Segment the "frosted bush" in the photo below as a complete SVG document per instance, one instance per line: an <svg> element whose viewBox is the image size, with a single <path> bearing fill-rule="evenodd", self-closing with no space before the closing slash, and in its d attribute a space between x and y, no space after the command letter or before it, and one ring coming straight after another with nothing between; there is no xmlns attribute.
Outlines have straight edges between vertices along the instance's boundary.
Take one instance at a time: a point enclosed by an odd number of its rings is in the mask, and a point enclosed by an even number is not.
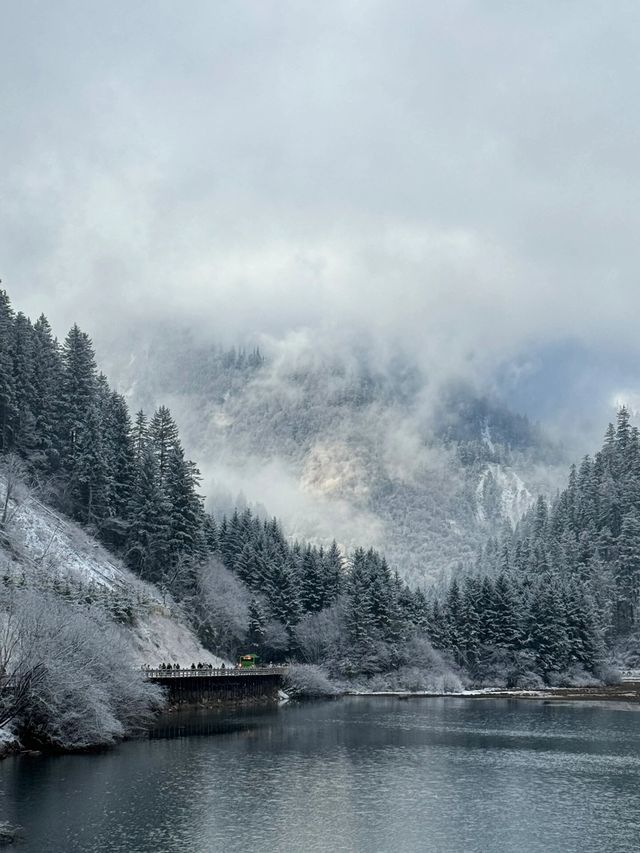
<svg viewBox="0 0 640 853"><path fill-rule="evenodd" d="M134 660L131 648L122 629L109 621L98 608L74 606L51 594L22 591L14 594L8 603L14 622L14 646L12 655L23 667L38 666L42 674L15 724L24 739L63 749L77 749L110 744L137 729L164 703L160 688L143 680Z"/></svg>
<svg viewBox="0 0 640 853"><path fill-rule="evenodd" d="M288 668L285 680L285 691L292 696L310 698L318 698L336 696L339 692L338 688L329 679L326 673L319 666L304 664L292 664Z"/></svg>

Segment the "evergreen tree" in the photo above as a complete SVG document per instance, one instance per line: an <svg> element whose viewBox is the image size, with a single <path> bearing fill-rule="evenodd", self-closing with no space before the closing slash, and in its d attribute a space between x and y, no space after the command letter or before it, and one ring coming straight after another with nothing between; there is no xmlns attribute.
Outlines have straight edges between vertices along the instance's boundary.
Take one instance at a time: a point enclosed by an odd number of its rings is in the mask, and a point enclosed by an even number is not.
<svg viewBox="0 0 640 853"><path fill-rule="evenodd" d="M0 452L7 452L14 446L16 424L18 417L14 369L15 333L14 313L6 291L0 289Z"/></svg>
<svg viewBox="0 0 640 853"><path fill-rule="evenodd" d="M320 611L324 605L324 580L322 576L322 567L317 552L308 545L303 555L299 572L299 583L301 603L304 610L314 612Z"/></svg>
<svg viewBox="0 0 640 853"><path fill-rule="evenodd" d="M15 397L14 443L16 450L25 458L29 458L34 451L37 442L36 433L36 390L34 381L35 360L34 355L34 332L30 320L22 313L17 313L14 322L14 362L13 366Z"/></svg>
<svg viewBox="0 0 640 853"><path fill-rule="evenodd" d="M167 564L168 552L168 507L159 481L157 461L151 448L147 448L141 464L138 469L129 511L130 525L127 538L126 554L129 565L141 576L151 581L158 580Z"/></svg>
<svg viewBox="0 0 640 853"><path fill-rule="evenodd" d="M92 343L87 335L75 324L67 335L62 352L63 370L61 388L60 444L64 463L68 471L73 469L80 436L87 419L90 408L97 402L97 373Z"/></svg>
<svg viewBox="0 0 640 853"><path fill-rule="evenodd" d="M70 474L70 484L69 489L73 516L89 524L94 524L100 527L108 512L108 477L103 440L100 414L96 405L92 405L88 410L84 424L78 431L75 441L73 465Z"/></svg>
<svg viewBox="0 0 640 853"><path fill-rule="evenodd" d="M149 432L152 446L156 455L158 470L158 474L161 484L163 484L169 468L170 460L174 453L182 450L177 426L171 415L169 409L161 405L155 412L151 421Z"/></svg>
<svg viewBox="0 0 640 853"><path fill-rule="evenodd" d="M109 514L119 519L127 519L136 475L136 462L131 421L126 403L123 397L115 392L110 392L105 402L103 417L106 428L105 437L105 454L107 462L109 485Z"/></svg>
<svg viewBox="0 0 640 853"><path fill-rule="evenodd" d="M61 456L60 437L62 431L61 426L62 408L59 397L62 386L62 378L63 366L59 347L46 317L42 314L33 327L33 368L34 404L33 412L35 419L35 452L32 460L35 467L47 474L51 474L59 468Z"/></svg>
<svg viewBox="0 0 640 853"><path fill-rule="evenodd" d="M250 649L255 652L260 650L264 644L265 640L265 629L266 619L263 611L257 599L252 597L249 607L249 613L248 634L247 638Z"/></svg>
<svg viewBox="0 0 640 853"><path fill-rule="evenodd" d="M615 574L617 596L616 597L616 631L620 634L625 634L633 627L640 593L640 516L635 511L624 517L621 528L618 546L619 558L616 565Z"/></svg>
<svg viewBox="0 0 640 853"><path fill-rule="evenodd" d="M205 545L203 531L204 512L201 499L197 492L199 481L199 472L192 462L185 460L182 449L178 445L172 449L168 458L164 482L165 495L168 508L168 546L170 558L174 560L180 556L192 559L203 558L205 551ZM158 476L160 471L158 464Z"/></svg>

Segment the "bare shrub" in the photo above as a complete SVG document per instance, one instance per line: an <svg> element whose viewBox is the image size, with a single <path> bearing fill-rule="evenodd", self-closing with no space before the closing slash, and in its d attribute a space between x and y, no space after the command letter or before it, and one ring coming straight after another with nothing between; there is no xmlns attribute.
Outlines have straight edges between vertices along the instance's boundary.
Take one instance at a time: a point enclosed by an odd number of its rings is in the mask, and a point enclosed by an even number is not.
<svg viewBox="0 0 640 853"><path fill-rule="evenodd" d="M77 749L110 744L142 725L163 702L162 692L156 687L144 681L134 662L130 647L122 630L108 620L100 609L75 607L55 596L26 590L14 593L8 611L17 627L9 658L12 666L27 670L37 668L39 676L16 718L17 729L28 739L62 749Z"/></svg>
<svg viewBox="0 0 640 853"><path fill-rule="evenodd" d="M6 545L10 543L8 535L13 522L18 514L22 503L27 494L27 490L24 484L25 468L23 461L15 454L9 452L0 462L0 541Z"/></svg>
<svg viewBox="0 0 640 853"><path fill-rule="evenodd" d="M249 595L247 589L236 576L217 561L212 560L198 570L198 594L194 602L193 611L198 634L207 647L231 659L235 658L245 642L249 620Z"/></svg>
<svg viewBox="0 0 640 853"><path fill-rule="evenodd" d="M295 636L300 654L306 663L317 664L330 658L340 644L342 627L338 607L331 607L316 613L307 613L298 624L295 629Z"/></svg>
<svg viewBox="0 0 640 853"><path fill-rule="evenodd" d="M339 692L338 688L331 682L323 669L318 666L305 664L290 664L285 679L285 690L292 696L300 698L319 698L336 696Z"/></svg>

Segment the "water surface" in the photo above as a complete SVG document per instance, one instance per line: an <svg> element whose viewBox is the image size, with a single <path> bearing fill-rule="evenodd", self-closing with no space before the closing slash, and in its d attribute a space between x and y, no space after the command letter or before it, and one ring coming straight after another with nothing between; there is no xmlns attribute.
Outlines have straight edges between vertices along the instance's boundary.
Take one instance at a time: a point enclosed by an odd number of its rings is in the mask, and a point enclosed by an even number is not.
<svg viewBox="0 0 640 853"><path fill-rule="evenodd" d="M3 818L26 828L21 853L241 853L277 851L281 853L420 851L426 853L617 853L640 850L640 717L633 707L495 700L352 698L334 702L293 705L267 712L229 716L206 713L174 718L150 739L128 743L101 755L9 758L0 765L0 812Z"/></svg>

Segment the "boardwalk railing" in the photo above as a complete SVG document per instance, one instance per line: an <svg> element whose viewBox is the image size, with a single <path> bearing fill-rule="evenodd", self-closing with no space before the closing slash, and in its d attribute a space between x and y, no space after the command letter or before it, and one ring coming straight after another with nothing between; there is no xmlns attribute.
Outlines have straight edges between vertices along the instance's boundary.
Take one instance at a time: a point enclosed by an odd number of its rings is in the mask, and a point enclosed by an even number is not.
<svg viewBox="0 0 640 853"><path fill-rule="evenodd" d="M177 669L143 669L142 671L146 679L189 678L198 678L249 676L284 675L288 669L284 666L237 668L229 667L225 668Z"/></svg>

